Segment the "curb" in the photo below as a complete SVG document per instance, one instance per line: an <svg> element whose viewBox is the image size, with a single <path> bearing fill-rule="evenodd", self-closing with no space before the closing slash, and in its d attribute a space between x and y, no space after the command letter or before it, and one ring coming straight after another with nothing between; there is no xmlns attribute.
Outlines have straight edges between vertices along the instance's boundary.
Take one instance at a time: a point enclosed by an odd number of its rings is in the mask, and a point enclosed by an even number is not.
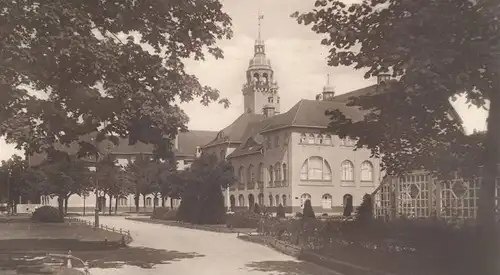
<svg viewBox="0 0 500 275"><path fill-rule="evenodd" d="M262 236L248 235L242 235L237 237L242 240L263 245L270 247L279 252L296 258L300 260L316 264L318 265L337 272L343 272L348 273L354 269L364 272L371 275L396 275L396 274L389 272L361 266L347 262L324 256L303 249L298 246L289 244L283 241L272 238L267 238Z"/></svg>
<svg viewBox="0 0 500 275"><path fill-rule="evenodd" d="M120 234L122 236L122 240L120 241L114 241L113 243L121 244L125 246L127 246L134 240L131 236L130 230L125 230L121 228L109 227L105 225L102 224L98 227L102 230ZM90 227L95 228L95 223L90 221L83 220L78 218L71 217L67 217L68 220L82 224L86 225Z"/></svg>
<svg viewBox="0 0 500 275"><path fill-rule="evenodd" d="M228 228L215 228L210 226L196 225L191 224L187 223L183 223L175 221L167 221L155 219L132 218L124 218L127 220L142 222L153 224L160 224L168 226L198 230L219 233L231 234L242 233L236 229Z"/></svg>

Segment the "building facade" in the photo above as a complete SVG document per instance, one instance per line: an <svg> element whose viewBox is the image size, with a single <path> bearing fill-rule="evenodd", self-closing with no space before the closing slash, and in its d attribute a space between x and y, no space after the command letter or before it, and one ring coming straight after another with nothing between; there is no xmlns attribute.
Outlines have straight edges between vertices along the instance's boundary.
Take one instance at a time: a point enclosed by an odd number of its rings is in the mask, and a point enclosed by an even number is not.
<svg viewBox="0 0 500 275"><path fill-rule="evenodd" d="M370 157L371 151L364 149L354 150L355 142L347 138L342 139L325 131L330 121L324 113L328 110L338 109L353 120L362 119L364 114L359 110L346 104L350 96L358 96L377 92L378 84L335 97L335 89L328 83L316 100L301 100L285 113L280 112L278 83L274 80L274 73L270 61L266 56L264 43L260 37L255 42L254 55L246 72L246 82L243 86L244 109L239 117L231 124L219 132L215 139L202 147L203 153L216 155L220 160L225 159L229 160L233 166L237 181L225 194L226 206L233 208L249 208L256 203L272 209L282 204L288 213L301 212L305 200L310 200L316 213L341 214L347 205L355 207L361 203L363 195L372 193L379 184L382 177L379 160Z"/></svg>

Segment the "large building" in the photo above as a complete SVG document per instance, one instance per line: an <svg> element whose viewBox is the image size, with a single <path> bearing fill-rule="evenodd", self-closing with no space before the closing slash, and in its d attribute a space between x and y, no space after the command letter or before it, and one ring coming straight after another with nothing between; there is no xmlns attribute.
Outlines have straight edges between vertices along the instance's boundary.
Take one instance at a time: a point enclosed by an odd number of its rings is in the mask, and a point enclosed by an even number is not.
<svg viewBox="0 0 500 275"><path fill-rule="evenodd" d="M333 87L327 84L320 95L314 100L303 99L286 112L281 113L279 89L274 77L274 71L265 51L265 43L259 38L255 42L254 55L246 72L246 82L243 87L244 109L236 120L218 133L212 141L202 147L203 153L214 154L221 159L227 158L232 164L238 180L225 194L226 204L233 208L250 207L256 203L272 208L282 204L288 213L300 212L305 200L310 200L316 213L340 214L347 205L355 206L360 204L364 194L373 192L381 180L380 161L370 157L370 151L364 149L354 150L355 142L347 138L343 139L325 132L330 120L324 113L328 110L339 109L348 117L354 120L362 119L363 112L354 107L348 107L346 103L350 97L369 94L377 91L378 84L337 96ZM382 76L379 81L385 80Z"/></svg>
<svg viewBox="0 0 500 275"><path fill-rule="evenodd" d="M355 206L359 205L364 194L373 192L380 182L382 177L379 160L370 157L370 152L364 149L354 150L355 141L343 139L325 132L330 120L324 113L328 110L339 109L348 117L354 120L362 119L363 112L354 107L348 107L346 103L351 96L366 95L377 91L378 84L337 96L333 87L327 84L315 100L302 99L286 112L281 112L279 89L270 60L266 55L265 44L259 35L255 42L253 57L246 72L246 82L243 86L244 109L239 117L227 127L217 132L193 130L179 135L175 141L175 153L179 162L179 169L185 169L200 153L213 154L232 163L238 180L225 194L226 207L239 208L252 206L256 203L272 208L282 204L288 213L300 212L305 200L310 200L316 213L340 214L347 205ZM153 147L140 143L130 146L125 139L116 148L110 143L100 145L107 154L113 154L120 165L125 165L140 155L150 155ZM69 211L92 211L96 205L95 194L89 194L88 198L75 195L70 197L68 204ZM119 209L132 211L135 207L133 194L119 199L118 203ZM140 207L151 208L155 202L152 196L147 196L145 205L140 199ZM53 198L41 197L40 204L57 205L57 200ZM35 165L43 159L39 156L30 157L30 164ZM109 203L103 198L101 207L105 210ZM19 205L21 212L33 206ZM385 81L385 77L380 77L378 82ZM68 148L71 152L77 148ZM83 137L88 140L92 137Z"/></svg>

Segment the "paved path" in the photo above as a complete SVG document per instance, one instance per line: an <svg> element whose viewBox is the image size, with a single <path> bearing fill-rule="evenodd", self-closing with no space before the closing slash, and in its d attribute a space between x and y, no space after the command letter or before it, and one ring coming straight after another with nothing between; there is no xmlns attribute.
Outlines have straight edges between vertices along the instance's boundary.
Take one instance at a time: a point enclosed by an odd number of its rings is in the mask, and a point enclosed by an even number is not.
<svg viewBox="0 0 500 275"><path fill-rule="evenodd" d="M301 262L266 247L237 239L235 234L226 234L159 225L127 220L122 217L101 217L101 224L129 229L134 240L130 245L132 248L145 247L150 248L147 253L153 257L158 251L169 252L170 257L162 264L155 265L150 268L139 267L131 265L126 265L118 269L112 268L102 268L92 269L92 275L144 275L148 274L219 275L259 274L274 275L282 274L291 275L342 275L339 273L333 272L312 264ZM92 219L90 216L85 219Z"/></svg>

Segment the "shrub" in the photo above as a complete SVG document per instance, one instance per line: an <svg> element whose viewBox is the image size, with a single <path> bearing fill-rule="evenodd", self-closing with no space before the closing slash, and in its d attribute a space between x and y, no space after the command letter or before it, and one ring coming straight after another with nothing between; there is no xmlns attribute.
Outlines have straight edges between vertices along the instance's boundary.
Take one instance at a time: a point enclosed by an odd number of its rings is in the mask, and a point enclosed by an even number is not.
<svg viewBox="0 0 500 275"><path fill-rule="evenodd" d="M36 209L33 213L31 219L36 222L40 222L53 223L63 222L64 220L60 213L59 209L56 208L51 206L43 206L41 207Z"/></svg>
<svg viewBox="0 0 500 275"><path fill-rule="evenodd" d="M302 218L303 216L304 215L300 212L296 212L295 215L296 218Z"/></svg>
<svg viewBox="0 0 500 275"><path fill-rule="evenodd" d="M315 214L311 204L311 202L310 200L306 200L304 205L303 214L303 218L315 218Z"/></svg>
<svg viewBox="0 0 500 275"><path fill-rule="evenodd" d="M151 214L151 219L162 219L166 213L170 211L170 209L166 207L158 207L154 209L152 215Z"/></svg>
<svg viewBox="0 0 500 275"><path fill-rule="evenodd" d="M285 218L285 210L282 204L280 203L277 209L277 215L275 215L279 218Z"/></svg>
<svg viewBox="0 0 500 275"><path fill-rule="evenodd" d="M260 223L261 217L261 215L251 211L242 211L240 212L236 212L232 214L227 215L226 219L226 223L228 227L237 228L250 228L254 229L258 228Z"/></svg>
<svg viewBox="0 0 500 275"><path fill-rule="evenodd" d="M259 204L255 203L254 207L253 209L254 213L261 214L261 210Z"/></svg>
<svg viewBox="0 0 500 275"><path fill-rule="evenodd" d="M371 195L367 194L365 194L362 201L361 205L357 208L355 216L356 218L356 222L365 225L371 222L373 218L373 206L372 199Z"/></svg>

